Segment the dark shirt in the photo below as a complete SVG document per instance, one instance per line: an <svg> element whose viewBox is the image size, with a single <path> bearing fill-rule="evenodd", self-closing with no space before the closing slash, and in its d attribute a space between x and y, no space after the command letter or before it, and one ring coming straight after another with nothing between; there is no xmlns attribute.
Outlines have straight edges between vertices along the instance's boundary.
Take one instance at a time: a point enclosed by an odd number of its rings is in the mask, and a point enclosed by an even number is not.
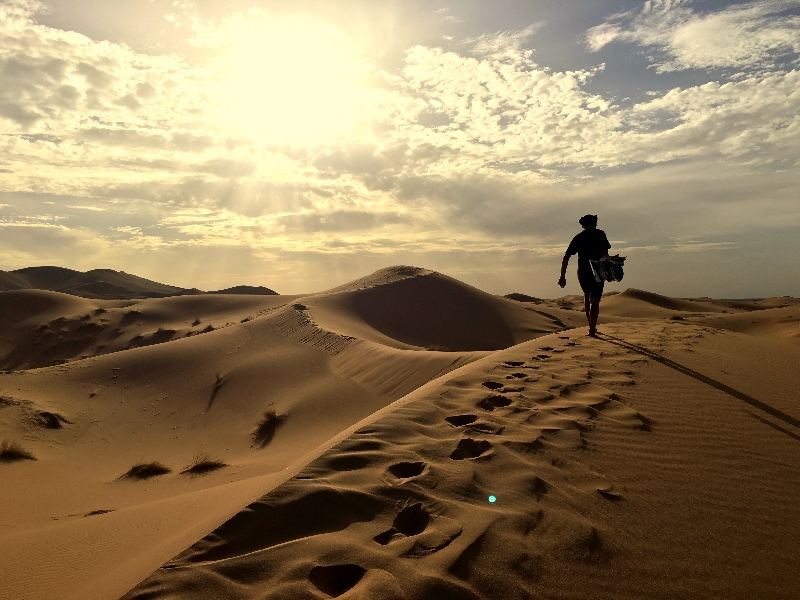
<svg viewBox="0 0 800 600"><path fill-rule="evenodd" d="M585 273L592 273L588 260L598 260L607 253L611 246L604 231L594 228L586 229L575 236L571 242L566 252L566 256L571 256L578 253L578 271Z"/></svg>

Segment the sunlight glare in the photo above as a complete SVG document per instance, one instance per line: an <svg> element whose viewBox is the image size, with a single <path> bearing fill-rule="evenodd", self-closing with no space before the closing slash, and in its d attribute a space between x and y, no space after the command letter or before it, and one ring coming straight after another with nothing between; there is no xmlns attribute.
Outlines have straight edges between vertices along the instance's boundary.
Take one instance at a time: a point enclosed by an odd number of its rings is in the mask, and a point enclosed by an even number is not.
<svg viewBox="0 0 800 600"><path fill-rule="evenodd" d="M230 125L245 132L262 136L268 141L321 140L350 130L356 126L362 107L366 105L369 92L365 80L369 73L368 64L356 58L354 44L339 30L332 26L303 19L283 20L265 18L248 31L236 31L218 65L220 72L218 78L224 118Z"/></svg>

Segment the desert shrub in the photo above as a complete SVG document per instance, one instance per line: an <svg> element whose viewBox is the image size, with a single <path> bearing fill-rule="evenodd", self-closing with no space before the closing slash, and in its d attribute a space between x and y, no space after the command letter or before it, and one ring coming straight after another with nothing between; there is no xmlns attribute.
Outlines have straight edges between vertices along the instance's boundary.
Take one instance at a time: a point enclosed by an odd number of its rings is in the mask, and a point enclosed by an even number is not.
<svg viewBox="0 0 800 600"><path fill-rule="evenodd" d="M44 411L40 411L31 419L39 426L48 429L62 429L62 423L71 423L60 414Z"/></svg>
<svg viewBox="0 0 800 600"><path fill-rule="evenodd" d="M129 469L126 473L121 476L122 479L128 479L143 480L169 473L173 470L161 463L156 461L157 462L142 463L138 463Z"/></svg>
<svg viewBox="0 0 800 600"><path fill-rule="evenodd" d="M451 351L449 348L443 345L437 344L429 344L426 348L426 350L430 351L447 352Z"/></svg>
<svg viewBox="0 0 800 600"><path fill-rule="evenodd" d="M200 324L201 324L202 321L198 318L197 317L193 323L192 322L192 327L194 327Z"/></svg>
<svg viewBox="0 0 800 600"><path fill-rule="evenodd" d="M284 423L286 419L286 415L277 415L275 410L266 410L263 415L252 434L253 440L253 444L259 448L263 448L271 442L276 432Z"/></svg>
<svg viewBox="0 0 800 600"><path fill-rule="evenodd" d="M228 466L225 462L213 458L208 454L204 452L198 452L193 457L191 463L180 473L194 476L203 475L221 468Z"/></svg>
<svg viewBox="0 0 800 600"><path fill-rule="evenodd" d="M36 460L35 456L16 441L3 440L0 444L0 462L14 462L24 460Z"/></svg>

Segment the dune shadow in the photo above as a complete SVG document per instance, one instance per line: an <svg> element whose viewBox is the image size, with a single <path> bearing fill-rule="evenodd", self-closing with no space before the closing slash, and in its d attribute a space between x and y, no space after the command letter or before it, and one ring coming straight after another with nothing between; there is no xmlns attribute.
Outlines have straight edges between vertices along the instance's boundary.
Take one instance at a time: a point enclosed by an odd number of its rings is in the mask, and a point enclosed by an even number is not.
<svg viewBox="0 0 800 600"><path fill-rule="evenodd" d="M598 338L607 342L640 354L725 393L794 427L800 428L800 420L782 411L708 376L704 375L677 362L664 357L649 349L623 340L607 334L598 333ZM789 433L781 428L779 430ZM794 434L792 437L798 438Z"/></svg>

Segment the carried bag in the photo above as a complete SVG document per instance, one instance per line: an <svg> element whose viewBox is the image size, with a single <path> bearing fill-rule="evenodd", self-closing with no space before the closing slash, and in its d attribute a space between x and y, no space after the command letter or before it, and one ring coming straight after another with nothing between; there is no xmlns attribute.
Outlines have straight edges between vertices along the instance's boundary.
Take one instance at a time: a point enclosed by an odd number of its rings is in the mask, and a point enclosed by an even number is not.
<svg viewBox="0 0 800 600"><path fill-rule="evenodd" d="M612 282L621 281L624 275L623 267L626 257L620 257L619 255L609 256L607 255L596 261L590 260L589 262L596 281L601 282L607 281Z"/></svg>

